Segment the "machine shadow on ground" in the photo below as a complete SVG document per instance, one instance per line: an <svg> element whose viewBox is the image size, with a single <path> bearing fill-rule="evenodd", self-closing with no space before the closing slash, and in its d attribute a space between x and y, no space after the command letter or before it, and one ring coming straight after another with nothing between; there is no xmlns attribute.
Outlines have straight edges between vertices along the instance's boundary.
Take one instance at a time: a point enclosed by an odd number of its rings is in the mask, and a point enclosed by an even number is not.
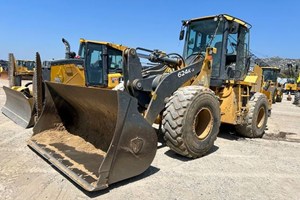
<svg viewBox="0 0 300 200"><path fill-rule="evenodd" d="M228 140L236 141L240 140L244 140L245 138L241 136L240 136L236 133L235 128L233 125L226 124L222 124L220 127L220 131L218 135L218 137Z"/></svg>
<svg viewBox="0 0 300 200"><path fill-rule="evenodd" d="M170 150L167 150L164 154L174 159L175 159L185 162L196 160L192 158L188 158L184 156L182 156L169 149ZM219 149L219 147L215 145L213 145L213 147L203 156L202 157L208 156L209 155L215 152ZM201 160L201 157L200 158Z"/></svg>
<svg viewBox="0 0 300 200"><path fill-rule="evenodd" d="M161 169L151 166L146 170L146 171L139 175L122 181L112 184L106 189L98 191L93 192L89 192L84 190L74 182L72 180L73 185L74 185L79 189L85 194L91 198L95 198L104 194L108 193L113 190L115 189L131 183L134 182L135 182L148 177L156 173ZM61 175L63 175L70 180L70 179L63 174Z"/></svg>

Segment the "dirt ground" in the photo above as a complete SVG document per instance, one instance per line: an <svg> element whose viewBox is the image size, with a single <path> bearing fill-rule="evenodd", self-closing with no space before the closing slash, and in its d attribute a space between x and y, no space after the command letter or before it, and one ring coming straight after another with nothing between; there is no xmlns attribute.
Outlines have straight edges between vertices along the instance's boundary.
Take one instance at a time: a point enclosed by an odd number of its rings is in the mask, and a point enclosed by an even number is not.
<svg viewBox="0 0 300 200"><path fill-rule="evenodd" d="M24 129L16 125L0 113L0 199L120 199L251 199L300 199L300 142L300 108L285 100L283 103L275 104L269 123L266 139L245 139L232 134L229 129L223 129L215 143L214 147L207 156L193 160L187 159L176 155L165 146L159 145L156 157L148 170L141 175L112 185L109 189L100 192L86 193L37 155L26 145L26 141L31 137L32 129ZM1 86L7 82L0 81L0 108L5 103L5 95Z"/></svg>

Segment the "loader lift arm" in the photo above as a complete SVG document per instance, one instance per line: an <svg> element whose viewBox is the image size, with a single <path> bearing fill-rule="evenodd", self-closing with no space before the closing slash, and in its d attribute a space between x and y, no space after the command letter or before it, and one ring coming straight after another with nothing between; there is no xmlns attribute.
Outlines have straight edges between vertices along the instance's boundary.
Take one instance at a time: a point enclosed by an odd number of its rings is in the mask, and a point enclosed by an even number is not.
<svg viewBox="0 0 300 200"><path fill-rule="evenodd" d="M147 104L145 108L145 118L149 124L153 124L156 118L159 114L165 107L165 99L169 97L179 88L185 83L200 73L203 63L204 58L188 66L178 70L171 72L173 73L158 76L142 77L142 66L138 56L135 49L128 49L125 51L124 62L124 75L125 87L132 95L138 99L139 104L144 106ZM163 63L177 66L181 64L181 60L174 60L167 58L154 59L153 54L148 57L153 59L152 60ZM152 97L148 103L144 104L145 96L149 96L149 92L153 91L152 92ZM212 49L208 47L206 55L212 55Z"/></svg>

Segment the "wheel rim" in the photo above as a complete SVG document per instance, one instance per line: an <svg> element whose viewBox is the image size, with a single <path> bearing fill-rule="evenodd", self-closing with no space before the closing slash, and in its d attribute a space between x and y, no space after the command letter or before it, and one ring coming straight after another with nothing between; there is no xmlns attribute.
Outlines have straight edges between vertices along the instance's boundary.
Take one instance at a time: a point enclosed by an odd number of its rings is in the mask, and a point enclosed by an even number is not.
<svg viewBox="0 0 300 200"><path fill-rule="evenodd" d="M257 120L257 127L260 128L263 126L265 119L266 115L265 117L265 108L263 107L262 106L259 110Z"/></svg>
<svg viewBox="0 0 300 200"><path fill-rule="evenodd" d="M203 140L204 139L211 133L213 126L213 117L211 111L207 108L202 108L197 114L195 118L193 126L195 135L196 135L199 140Z"/></svg>

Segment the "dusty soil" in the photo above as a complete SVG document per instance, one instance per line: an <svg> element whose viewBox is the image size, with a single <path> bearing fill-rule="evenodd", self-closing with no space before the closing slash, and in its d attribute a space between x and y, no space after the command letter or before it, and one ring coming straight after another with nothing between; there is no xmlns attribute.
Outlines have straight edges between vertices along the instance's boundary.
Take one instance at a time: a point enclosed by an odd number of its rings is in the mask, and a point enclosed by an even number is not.
<svg viewBox="0 0 300 200"><path fill-rule="evenodd" d="M287 95L284 95L283 100L281 103L277 103L272 105L272 112L271 116L268 121L268 130L266 131L265 138L271 138L281 140L296 142L300 142L300 107L293 105L292 103L294 99L294 95L292 95L292 99L291 101L287 101Z"/></svg>
<svg viewBox="0 0 300 200"><path fill-rule="evenodd" d="M139 176L111 185L108 190L92 193L86 193L26 146L26 141L32 136L32 129L24 129L16 125L0 113L0 199L119 199L296 199L300 199L300 145L295 139L291 143L287 138L255 139L244 139L233 134L230 130L224 129L217 139L213 148L207 156L198 159L192 160L176 155L165 146L159 145L155 159L147 171ZM288 132L293 133L295 137L299 136L300 123L299 119L300 107L296 107L290 102L275 104L269 126L270 133ZM0 107L4 104L5 96L1 87L4 82L0 80Z"/></svg>
<svg viewBox="0 0 300 200"><path fill-rule="evenodd" d="M92 154L97 154L103 156L106 154L105 152L100 149L98 149L93 145L82 138L78 136L74 135L70 133L66 130L61 130L53 129L55 130L50 130L44 131L33 136L31 139L32 140L44 145L51 146L54 144L61 143L66 145L70 147L73 147L78 151L84 152Z"/></svg>

